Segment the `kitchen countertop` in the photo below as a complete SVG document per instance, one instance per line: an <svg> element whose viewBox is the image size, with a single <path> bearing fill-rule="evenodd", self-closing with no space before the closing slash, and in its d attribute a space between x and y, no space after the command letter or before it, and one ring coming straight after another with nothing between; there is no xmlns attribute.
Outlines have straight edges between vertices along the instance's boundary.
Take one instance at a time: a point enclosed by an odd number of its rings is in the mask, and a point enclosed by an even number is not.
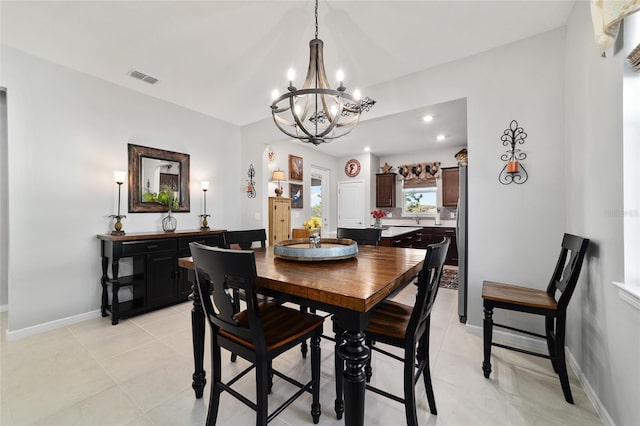
<svg viewBox="0 0 640 426"><path fill-rule="evenodd" d="M413 228L432 227L456 227L456 220L442 220L440 225L435 225L435 220L432 218L421 218L417 225L415 219L404 218L406 219L385 219L387 218L381 220L382 225L385 227L409 227Z"/></svg>
<svg viewBox="0 0 640 426"><path fill-rule="evenodd" d="M394 238L398 236L419 230L423 228L422 226L413 227L401 226L391 226L388 228L383 230L380 237Z"/></svg>

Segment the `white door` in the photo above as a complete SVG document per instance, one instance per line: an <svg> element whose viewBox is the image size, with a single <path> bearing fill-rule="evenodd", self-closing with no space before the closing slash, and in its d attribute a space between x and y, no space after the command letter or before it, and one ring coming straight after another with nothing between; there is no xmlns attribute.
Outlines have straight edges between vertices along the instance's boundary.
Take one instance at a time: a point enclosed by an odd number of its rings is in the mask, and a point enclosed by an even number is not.
<svg viewBox="0 0 640 426"><path fill-rule="evenodd" d="M311 165L311 198L310 203L312 215L320 217L322 221L322 226L323 230L328 230L330 226L330 202L331 198L330 171L327 169Z"/></svg>
<svg viewBox="0 0 640 426"><path fill-rule="evenodd" d="M347 181L338 183L338 227L351 228L365 228L364 215L364 181Z"/></svg>

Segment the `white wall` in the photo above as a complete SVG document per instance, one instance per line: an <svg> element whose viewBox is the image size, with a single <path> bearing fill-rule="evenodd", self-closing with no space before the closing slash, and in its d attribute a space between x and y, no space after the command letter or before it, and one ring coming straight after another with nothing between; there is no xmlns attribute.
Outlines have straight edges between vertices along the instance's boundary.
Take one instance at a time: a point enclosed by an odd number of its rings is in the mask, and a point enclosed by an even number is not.
<svg viewBox="0 0 640 426"><path fill-rule="evenodd" d="M179 229L197 229L202 208L202 193L199 180L211 180L207 206L212 228L239 226L239 212L241 191L229 191L230 182L240 181L242 171L237 168L240 155L240 128L172 104L143 95L43 60L2 45L2 85L8 88L9 138L8 157L9 197L9 332L39 324L93 311L100 306L100 250L96 234L109 233L114 222L107 217L117 210L117 191L112 170L127 170L127 142L190 154L191 165L191 213L176 213ZM158 213L127 214L123 222L127 233L160 230L162 214ZM127 196L126 189L122 195L125 212Z"/></svg>
<svg viewBox="0 0 640 426"><path fill-rule="evenodd" d="M624 68L623 82L624 128L624 146L623 150L624 160L624 222L625 240L624 249L625 287L634 289L636 298L640 298L640 238L629 238L640 234L640 191L635 183L640 181L640 170L637 166L640 162L640 102L640 73L633 70L627 62ZM628 55L632 49L640 43L640 12L625 18L624 25L624 56Z"/></svg>
<svg viewBox="0 0 640 426"><path fill-rule="evenodd" d="M565 178L566 186L567 231L589 237L592 245L568 313L567 342L571 353L579 365L582 373L604 407L604 417L608 423L620 425L637 425L640 417L640 311L620 299L617 289L611 281L623 281L623 240L623 192L622 75L624 56L609 51L607 59L601 58L594 42L588 3L577 2L567 26L566 59L566 152L567 166ZM637 182L628 182L638 191Z"/></svg>
<svg viewBox="0 0 640 426"><path fill-rule="evenodd" d="M8 305L8 213L8 144L7 139L6 92L0 87L0 311L5 310Z"/></svg>

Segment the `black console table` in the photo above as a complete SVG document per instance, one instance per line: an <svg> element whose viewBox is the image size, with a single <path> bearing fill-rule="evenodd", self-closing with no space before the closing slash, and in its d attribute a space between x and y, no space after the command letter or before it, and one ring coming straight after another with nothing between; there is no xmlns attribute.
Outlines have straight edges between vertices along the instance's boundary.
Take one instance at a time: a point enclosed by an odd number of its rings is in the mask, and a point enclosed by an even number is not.
<svg viewBox="0 0 640 426"><path fill-rule="evenodd" d="M101 243L102 273L101 281L102 291L101 311L103 318L111 314L113 326L117 324L121 316L135 315L187 300L192 291L191 284L178 266L178 258L190 256L189 243L196 242L217 247L221 242L221 235L224 230L198 231L181 231L170 233L139 233L116 236L106 234L97 236ZM133 258L133 272L126 276L119 276L119 261L124 258ZM120 303L118 294L120 289L127 286L132 287L133 299ZM111 262L111 278L107 273ZM109 304L109 287L112 298Z"/></svg>

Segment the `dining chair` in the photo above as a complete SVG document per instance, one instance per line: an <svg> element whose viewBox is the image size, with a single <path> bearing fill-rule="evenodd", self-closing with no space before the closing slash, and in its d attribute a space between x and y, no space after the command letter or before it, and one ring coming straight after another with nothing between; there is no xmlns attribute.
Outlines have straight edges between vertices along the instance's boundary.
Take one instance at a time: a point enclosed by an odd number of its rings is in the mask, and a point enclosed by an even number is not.
<svg viewBox="0 0 640 426"><path fill-rule="evenodd" d="M243 250L250 250L252 247L254 242L260 243L260 247L266 247L266 231L263 227L262 229L243 230L231 231L226 231L222 232L221 247L228 249L234 248L235 249L239 248ZM233 299L235 304L236 311L240 311L240 301L245 299L244 292L234 289ZM237 354L233 353L231 355L231 361L235 362L237 358Z"/></svg>
<svg viewBox="0 0 640 426"><path fill-rule="evenodd" d="M305 228L296 228L292 229L292 239L307 238L309 238L310 234L310 231Z"/></svg>
<svg viewBox="0 0 640 426"><path fill-rule="evenodd" d="M355 241L360 245L373 245L378 246L380 242L381 238L382 229L374 228L343 228L337 227L337 238L346 238L351 239Z"/></svg>
<svg viewBox="0 0 640 426"><path fill-rule="evenodd" d="M422 269L418 275L416 299L414 306L409 306L390 300L383 301L372 310L369 324L365 332L366 346L370 348L372 354L376 352L402 362L404 367L403 379L404 383L404 396L400 397L366 383L365 389L404 404L407 424L413 426L418 425L415 398L415 386L422 373L430 412L436 416L437 412L431 377L429 363L429 348L430 316L438 291L450 239L446 236L442 242L427 246ZM344 362L338 354L338 341L334 355L336 375L336 398L335 407L337 418L341 419L344 405L343 400L343 376ZM379 344L383 344L403 349L403 356L399 356L381 348ZM366 365L366 382L369 383L371 379L371 356ZM370 345L373 340L378 344L375 346Z"/></svg>
<svg viewBox="0 0 640 426"><path fill-rule="evenodd" d="M542 290L488 281L483 282L482 294L484 311L483 331L484 349L484 360L482 366L485 378L489 378L491 371L491 345L543 358L550 359L554 372L558 374L565 399L569 403L573 404L572 396L566 367L565 354L566 311L577 282L590 239L564 233L559 257L551 278L546 290ZM545 316L545 335L513 327L493 322L493 312L494 308ZM546 340L548 354L539 353L498 343L492 341L492 331L494 326L526 334Z"/></svg>
<svg viewBox="0 0 640 426"><path fill-rule="evenodd" d="M195 243L189 243L195 267L197 286L211 331L211 357L212 380L207 420L207 425L215 425L222 392L228 392L256 412L256 425L265 425L303 394L308 391L312 394L311 415L314 423L318 423L321 412L319 400L320 368L320 336L324 320L314 315L297 311L272 302L258 302L255 290L256 269L254 252L210 247ZM311 341L311 380L305 385L276 370L272 362L276 357L298 345L308 337ZM268 395L271 391L271 379L273 374L300 388L296 393L268 415ZM249 361L251 365L227 382L222 382L221 359L221 347L226 349ZM233 388L234 383L255 368L256 402L253 402ZM242 289L246 297L246 309L240 312L236 310L231 289ZM212 289L212 300L208 289Z"/></svg>
<svg viewBox="0 0 640 426"><path fill-rule="evenodd" d="M254 242L259 242L261 247L266 247L266 231L263 227L262 229L243 230L233 231L226 231L222 233L222 247L226 249L238 247L245 250L252 247Z"/></svg>

